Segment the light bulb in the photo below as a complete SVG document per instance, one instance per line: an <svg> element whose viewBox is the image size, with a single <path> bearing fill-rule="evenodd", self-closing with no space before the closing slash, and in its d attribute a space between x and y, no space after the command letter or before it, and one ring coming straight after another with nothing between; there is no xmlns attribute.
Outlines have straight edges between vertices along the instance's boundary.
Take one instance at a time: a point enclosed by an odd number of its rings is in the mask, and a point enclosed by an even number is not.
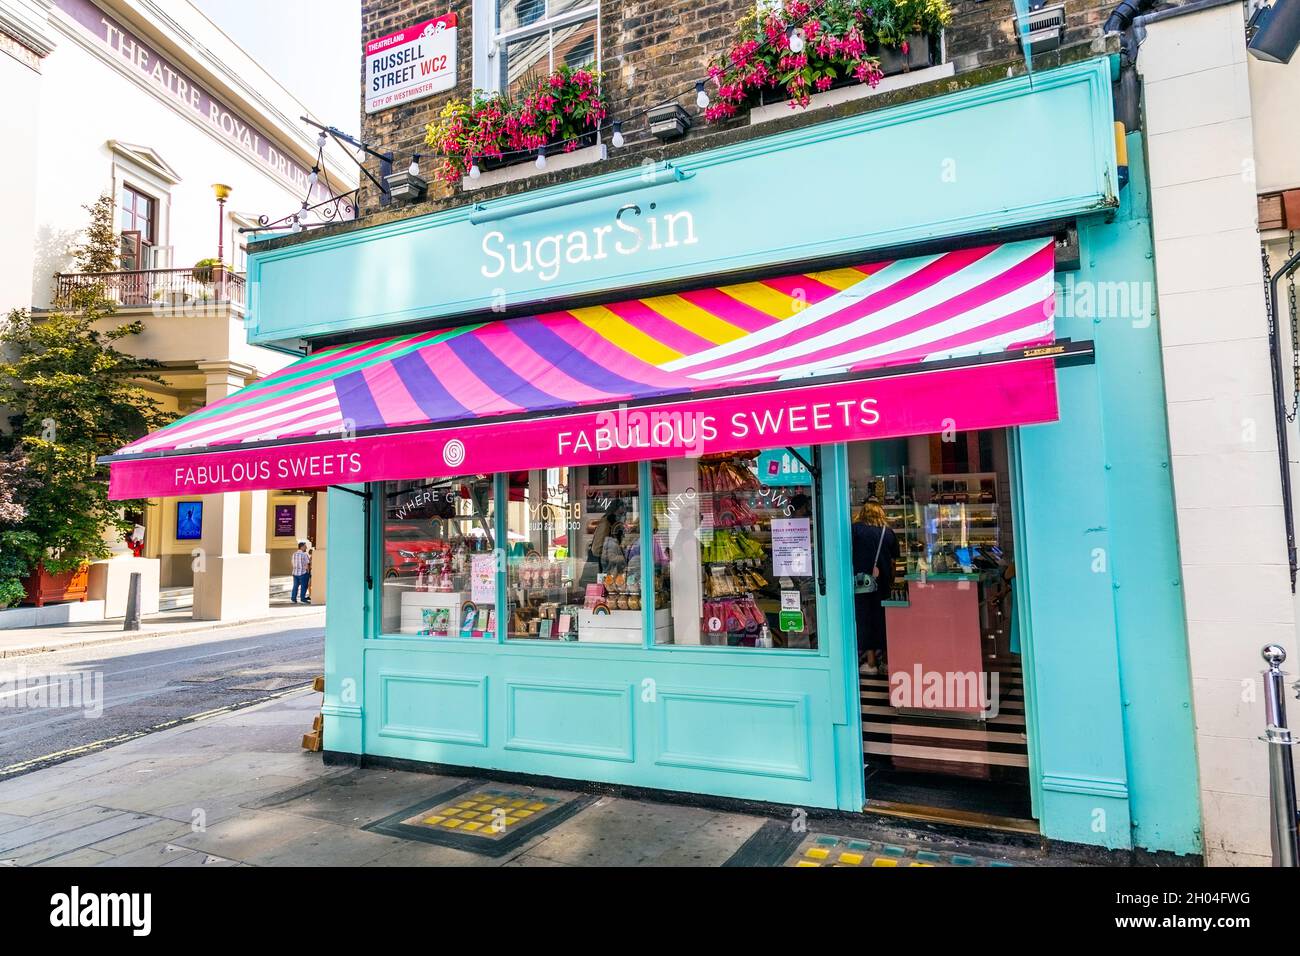
<svg viewBox="0 0 1300 956"><path fill-rule="evenodd" d="M308 177L309 191L315 189L319 180L319 173L318 168L314 167Z"/></svg>
<svg viewBox="0 0 1300 956"><path fill-rule="evenodd" d="M327 142L327 134L323 129L319 134L317 140L318 149L324 149Z"/></svg>
<svg viewBox="0 0 1300 956"><path fill-rule="evenodd" d="M536 168L540 170L545 169L547 164L545 147L539 147L538 154L535 163Z"/></svg>
<svg viewBox="0 0 1300 956"><path fill-rule="evenodd" d="M621 128L621 121L614 121L613 125L612 144L615 148L623 148L625 141Z"/></svg>
<svg viewBox="0 0 1300 956"><path fill-rule="evenodd" d="M295 216L291 228L291 232L296 234L301 232L303 228L302 224L297 216Z"/></svg>
<svg viewBox="0 0 1300 956"><path fill-rule="evenodd" d="M418 177L420 173L420 169L418 161L418 157L415 157L408 168L408 174L413 177Z"/></svg>
<svg viewBox="0 0 1300 956"><path fill-rule="evenodd" d="M297 217L300 222L305 223L310 219L312 212L307 202L304 202L302 208L298 214Z"/></svg>
<svg viewBox="0 0 1300 956"><path fill-rule="evenodd" d="M705 109L709 106L710 102L709 96L705 89L704 81L696 81L696 103L698 108Z"/></svg>
<svg viewBox="0 0 1300 956"><path fill-rule="evenodd" d="M475 159L471 159L471 164L468 173L470 180L476 180L479 178L481 173L479 165Z"/></svg>
<svg viewBox="0 0 1300 956"><path fill-rule="evenodd" d="M799 54L805 49L805 41L802 29L797 27L790 30L789 37L789 46L792 53Z"/></svg>

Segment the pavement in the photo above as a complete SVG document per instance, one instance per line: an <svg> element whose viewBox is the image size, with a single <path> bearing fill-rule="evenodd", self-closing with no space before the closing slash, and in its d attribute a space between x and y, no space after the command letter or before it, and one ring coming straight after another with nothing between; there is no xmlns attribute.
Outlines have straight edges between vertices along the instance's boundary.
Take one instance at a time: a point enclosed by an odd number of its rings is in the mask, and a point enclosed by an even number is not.
<svg viewBox="0 0 1300 956"><path fill-rule="evenodd" d="M324 764L320 755L300 750L300 740L321 705L321 694L292 689L261 703L198 714L172 727L39 770L0 780L0 865L21 866L550 866L966 866L1033 865L1046 862L1042 850L1026 841L982 842L907 824L884 826L878 820L764 815L463 777Z"/></svg>
<svg viewBox="0 0 1300 956"><path fill-rule="evenodd" d="M265 615L224 621L198 621L193 619L190 608L144 616L140 631L124 631L121 618L70 624L0 630L0 659L97 645L121 641L238 627L267 622L292 622L296 619L318 617L324 622L325 605L298 605L286 603L272 604Z"/></svg>

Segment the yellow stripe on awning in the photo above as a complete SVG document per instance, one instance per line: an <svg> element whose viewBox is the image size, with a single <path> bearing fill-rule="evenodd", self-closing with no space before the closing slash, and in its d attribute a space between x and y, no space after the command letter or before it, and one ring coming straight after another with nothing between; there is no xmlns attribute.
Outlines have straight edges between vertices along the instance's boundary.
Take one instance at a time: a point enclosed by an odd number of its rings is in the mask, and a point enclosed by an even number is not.
<svg viewBox="0 0 1300 956"><path fill-rule="evenodd" d="M862 271L852 268L841 268L808 273L810 278L841 291L865 280L869 276Z"/></svg>
<svg viewBox="0 0 1300 956"><path fill-rule="evenodd" d="M745 330L676 295L666 295L643 299L642 302L661 316L715 344L723 344L734 340L747 334Z"/></svg>
<svg viewBox="0 0 1300 956"><path fill-rule="evenodd" d="M643 332L603 306L594 306L569 310L569 314L617 347L652 365L658 365L681 358L682 354Z"/></svg>
<svg viewBox="0 0 1300 956"><path fill-rule="evenodd" d="M800 311L794 305L794 299L760 282L749 282L720 287L720 290L741 302L777 320L785 320Z"/></svg>

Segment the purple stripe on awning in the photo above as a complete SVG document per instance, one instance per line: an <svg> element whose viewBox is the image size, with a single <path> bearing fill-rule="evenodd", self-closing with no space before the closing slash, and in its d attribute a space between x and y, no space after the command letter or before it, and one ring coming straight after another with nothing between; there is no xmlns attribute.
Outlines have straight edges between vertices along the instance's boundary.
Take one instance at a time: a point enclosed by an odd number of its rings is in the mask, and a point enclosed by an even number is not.
<svg viewBox="0 0 1300 956"><path fill-rule="evenodd" d="M636 397L658 394L664 391L653 385L628 378L598 364L566 342L534 317L514 321L509 326L512 332L549 363L563 370L566 374L588 386L612 394L626 394Z"/></svg>
<svg viewBox="0 0 1300 956"><path fill-rule="evenodd" d="M452 396L433 373L422 355L418 353L408 353L393 361L392 364L412 398L427 416L430 422L447 421L473 417L473 413Z"/></svg>
<svg viewBox="0 0 1300 956"><path fill-rule="evenodd" d="M375 402L364 375L359 371L338 377L333 382L341 413L345 423L350 423L350 429L359 431L383 427L386 423Z"/></svg>
<svg viewBox="0 0 1300 956"><path fill-rule="evenodd" d="M452 339L442 344L457 355L482 382L499 396L519 406L530 409L548 409L566 407L571 404L567 399L554 396L540 390L509 368L486 346L473 333Z"/></svg>

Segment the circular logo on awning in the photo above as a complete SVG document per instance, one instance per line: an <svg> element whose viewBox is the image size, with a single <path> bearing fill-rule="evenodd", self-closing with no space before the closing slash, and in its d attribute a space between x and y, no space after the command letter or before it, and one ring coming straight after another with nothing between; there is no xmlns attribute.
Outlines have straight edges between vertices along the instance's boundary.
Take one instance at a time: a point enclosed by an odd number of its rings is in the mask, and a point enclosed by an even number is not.
<svg viewBox="0 0 1300 956"><path fill-rule="evenodd" d="M465 448L462 442L458 439L451 439L444 445L443 456L445 464L452 467L458 467L464 462L465 456Z"/></svg>

